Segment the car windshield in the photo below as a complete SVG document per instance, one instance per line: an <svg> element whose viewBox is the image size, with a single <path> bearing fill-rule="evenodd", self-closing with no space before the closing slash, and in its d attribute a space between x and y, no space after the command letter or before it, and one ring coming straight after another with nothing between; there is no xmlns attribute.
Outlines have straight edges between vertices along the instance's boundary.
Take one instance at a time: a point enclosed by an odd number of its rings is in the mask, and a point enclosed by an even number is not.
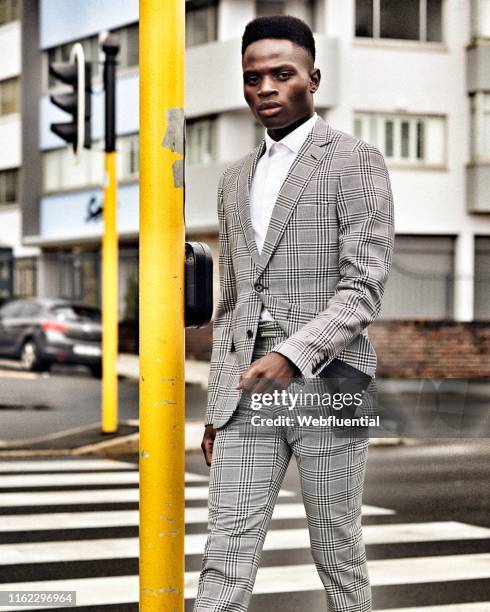
<svg viewBox="0 0 490 612"><path fill-rule="evenodd" d="M52 308L51 311L53 313L57 320L62 321L83 322L81 321L90 322L101 322L101 313L99 309L84 306L72 305L60 305Z"/></svg>

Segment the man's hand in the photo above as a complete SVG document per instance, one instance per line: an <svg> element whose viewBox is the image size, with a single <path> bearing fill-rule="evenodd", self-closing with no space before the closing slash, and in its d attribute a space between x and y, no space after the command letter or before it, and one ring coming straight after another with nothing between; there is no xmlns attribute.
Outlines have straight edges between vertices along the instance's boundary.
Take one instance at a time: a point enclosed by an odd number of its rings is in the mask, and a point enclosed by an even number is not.
<svg viewBox="0 0 490 612"><path fill-rule="evenodd" d="M295 375L299 374L298 368L286 357L281 354L272 351L272 352L254 361L246 371L241 374L237 389L243 389L250 394L257 393L261 394L270 392L276 389L281 390L288 387Z"/></svg>
<svg viewBox="0 0 490 612"><path fill-rule="evenodd" d="M214 440L216 435L216 429L210 424L206 425L201 446L202 451L203 451L206 463L208 467L211 466L212 455L213 449Z"/></svg>

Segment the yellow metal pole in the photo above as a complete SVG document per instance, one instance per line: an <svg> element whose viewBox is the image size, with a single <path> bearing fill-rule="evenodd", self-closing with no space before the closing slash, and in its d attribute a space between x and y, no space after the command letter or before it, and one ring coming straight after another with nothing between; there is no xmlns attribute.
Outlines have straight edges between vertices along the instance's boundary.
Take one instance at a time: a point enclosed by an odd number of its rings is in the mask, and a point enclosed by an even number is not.
<svg viewBox="0 0 490 612"><path fill-rule="evenodd" d="M184 252L185 236L183 211L184 45L185 0L140 0L140 305L140 611L184 611L184 476L185 458L184 435Z"/></svg>
<svg viewBox="0 0 490 612"><path fill-rule="evenodd" d="M118 247L117 224L117 193L116 152L105 152L105 155L104 216L103 250L102 257L102 323L103 327L102 340L102 363L103 367L102 390L102 432L107 433L116 432L118 427L118 393L116 364L118 351Z"/></svg>

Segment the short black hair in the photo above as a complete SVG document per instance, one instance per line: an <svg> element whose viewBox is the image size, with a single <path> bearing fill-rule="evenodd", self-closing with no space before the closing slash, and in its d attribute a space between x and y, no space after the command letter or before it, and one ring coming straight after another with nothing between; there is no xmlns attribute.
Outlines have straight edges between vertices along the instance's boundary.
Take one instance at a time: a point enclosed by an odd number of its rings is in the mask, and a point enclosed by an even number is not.
<svg viewBox="0 0 490 612"><path fill-rule="evenodd" d="M243 56L247 47L254 42L264 39L286 39L306 49L310 54L314 62L316 53L314 37L310 27L302 20L292 16L279 15L275 16L268 16L255 18L246 25L242 39L242 46L241 51Z"/></svg>

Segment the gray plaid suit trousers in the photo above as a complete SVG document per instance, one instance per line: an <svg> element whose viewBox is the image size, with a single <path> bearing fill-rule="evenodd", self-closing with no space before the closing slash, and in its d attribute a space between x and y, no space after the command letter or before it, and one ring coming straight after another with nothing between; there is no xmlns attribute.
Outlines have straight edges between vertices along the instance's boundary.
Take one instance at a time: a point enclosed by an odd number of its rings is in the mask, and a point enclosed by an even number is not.
<svg viewBox="0 0 490 612"><path fill-rule="evenodd" d="M210 472L209 495L209 532L205 547L194 612L244 612L248 609L266 535L277 498L292 454L296 459L308 525L312 555L326 594L327 610L331 612L371 612L371 592L361 525L361 503L369 440L354 436L336 437L331 429L302 426L243 427L257 411L250 409L250 397L244 394L231 419L216 431ZM260 323L253 353L253 361L266 354L286 336L276 322Z"/></svg>

